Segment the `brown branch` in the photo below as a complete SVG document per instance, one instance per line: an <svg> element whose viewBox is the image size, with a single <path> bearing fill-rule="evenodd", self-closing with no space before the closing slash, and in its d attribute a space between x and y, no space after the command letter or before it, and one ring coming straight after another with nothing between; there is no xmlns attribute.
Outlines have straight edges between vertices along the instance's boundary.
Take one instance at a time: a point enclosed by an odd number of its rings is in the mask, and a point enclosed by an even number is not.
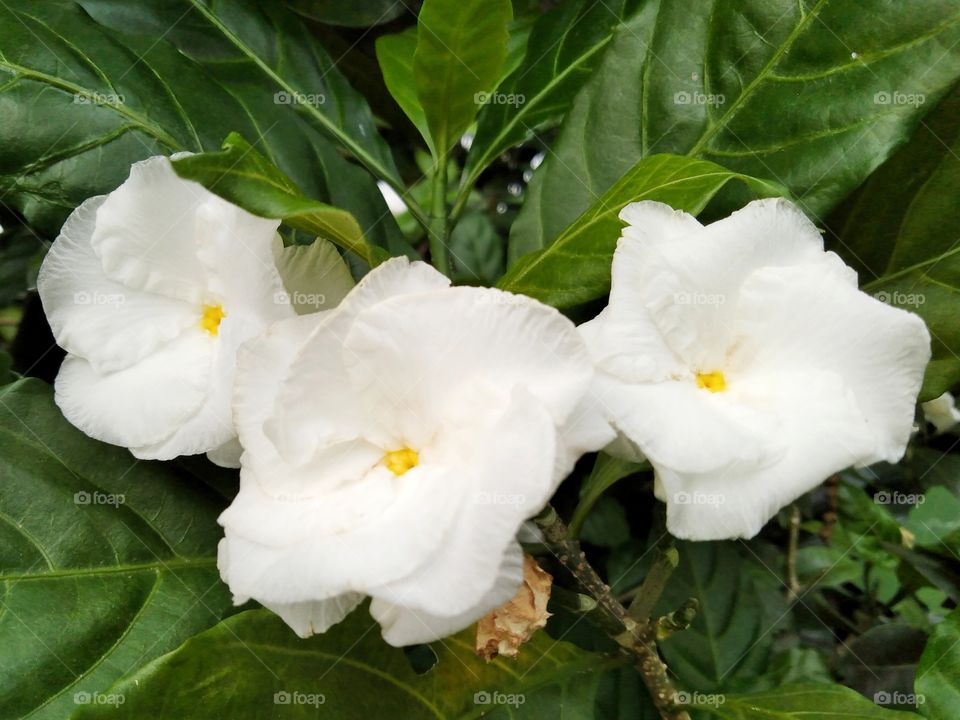
<svg viewBox="0 0 960 720"><path fill-rule="evenodd" d="M546 544L552 548L558 560L575 579L582 592L595 600L598 606L589 614L623 649L634 657L635 665L663 720L690 720L689 714L677 704L677 691L669 676L667 667L659 655L656 644L656 622L649 619L639 623L613 595L609 587L588 562L577 541L570 536L568 529L553 507L549 505L535 520L543 533ZM655 581L661 590L666 581L664 577ZM652 602L644 600L644 605L650 604L651 610L656 601L655 597Z"/></svg>

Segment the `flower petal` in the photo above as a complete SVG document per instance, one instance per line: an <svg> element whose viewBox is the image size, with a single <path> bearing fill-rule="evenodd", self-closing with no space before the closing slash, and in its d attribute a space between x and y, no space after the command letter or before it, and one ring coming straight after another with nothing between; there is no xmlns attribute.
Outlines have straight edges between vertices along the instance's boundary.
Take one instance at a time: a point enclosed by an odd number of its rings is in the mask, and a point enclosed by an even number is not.
<svg viewBox="0 0 960 720"><path fill-rule="evenodd" d="M869 424L864 420L855 398L838 375L826 372L787 371L749 378L742 392L766 406L772 431L787 440L780 455L757 462L746 461L734 464L719 472L684 473L665 465L654 464L661 495L668 505L667 527L672 534L683 539L704 540L753 537L778 510L818 485L831 475L857 462L872 451L875 443Z"/></svg>
<svg viewBox="0 0 960 720"><path fill-rule="evenodd" d="M759 462L780 451L778 438L765 417L742 406L730 392L716 393L697 387L692 379L642 384L626 383L601 372L595 380L593 392L597 402L603 405L616 430L653 463L667 466L679 472L716 472L740 462ZM634 460L636 455L627 453Z"/></svg>
<svg viewBox="0 0 960 720"><path fill-rule="evenodd" d="M507 411L503 412L481 407L479 393L475 403L465 404L459 421L451 420L445 431L449 445L440 451L439 463L459 464L464 468L457 514L450 523L451 530L430 561L406 577L369 589L370 594L389 602L435 615L456 615L469 610L494 584L501 569L501 559L511 546L523 522L543 507L562 478L553 477L556 429L548 413L522 389L517 391ZM487 418L477 418L485 411ZM469 485L464 479L471 476Z"/></svg>
<svg viewBox="0 0 960 720"><path fill-rule="evenodd" d="M436 641L462 630L511 599L515 595L523 577L523 556L519 546L514 542L504 556L499 573L494 584L479 600L474 596L475 603L466 610L456 615L437 615L413 609L404 604L395 604L377 597L372 600L370 607L371 616L381 624L383 639L395 647Z"/></svg>
<svg viewBox="0 0 960 720"><path fill-rule="evenodd" d="M217 466L226 468L235 469L240 467L240 459L243 449L237 437L233 437L228 441L206 453L208 459Z"/></svg>
<svg viewBox="0 0 960 720"><path fill-rule="evenodd" d="M227 571L233 593L267 603L289 603L329 598L347 591L362 592L413 572L436 553L447 532L462 495L460 475L448 469L423 463L398 477L382 466L371 471L363 480L315 497L287 499L266 490L267 486L243 462L240 492L218 521L224 526L230 567Z"/></svg>
<svg viewBox="0 0 960 720"><path fill-rule="evenodd" d="M875 450L857 459L857 463L897 462L904 453L914 422L916 400L930 354L930 339L925 324L918 316L885 304L813 267L770 267L756 272L744 283L737 331L744 339L730 362L744 374L817 369L836 373L850 389L875 438Z"/></svg>
<svg viewBox="0 0 960 720"><path fill-rule="evenodd" d="M134 447L163 441L200 410L207 397L214 354L213 341L201 329L192 329L131 367L111 373L100 374L84 359L74 356L67 356L55 381L55 401L68 420L88 435L102 441L127 447Z"/></svg>
<svg viewBox="0 0 960 720"><path fill-rule="evenodd" d="M361 593L345 593L326 600L297 603L263 603L265 607L275 613L302 638L326 632L329 628L341 621L361 603L364 597Z"/></svg>
<svg viewBox="0 0 960 720"><path fill-rule="evenodd" d="M46 315L57 343L69 353L87 359L100 374L128 367L179 335L183 330L196 324L198 319L195 306L180 300L134 290L107 278L99 259L92 249L91 242L97 211L107 197L99 196L85 201L70 215L41 265L37 285Z"/></svg>
<svg viewBox="0 0 960 720"><path fill-rule="evenodd" d="M482 378L508 393L512 387L523 387L546 408L557 423L565 421L585 393L593 373L587 352L572 323L557 311L531 299L489 288L458 287L436 292L392 298L358 314L345 341L344 360L353 383L363 392L368 407L376 408L385 425L398 429L402 437L413 435L441 420L450 398L472 378Z"/></svg>
<svg viewBox="0 0 960 720"><path fill-rule="evenodd" d="M134 164L127 180L107 197L98 209L92 245L108 277L133 289L157 293L199 305L206 300L208 278L205 268L198 260L198 235L197 210L206 203L225 203L197 183L178 178L168 158L157 156Z"/></svg>
<svg viewBox="0 0 960 720"><path fill-rule="evenodd" d="M238 337L250 331L240 323L227 319L221 323L218 335L212 339L213 369L204 403L195 414L162 441L130 448L135 456L150 459L171 459L180 455L189 455L205 452L213 448L217 448L230 441L236 434L231 406L231 397L234 381L237 349L240 343Z"/></svg>
<svg viewBox="0 0 960 720"><path fill-rule="evenodd" d="M346 338L358 313L391 298L448 288L450 280L427 264L398 257L386 261L366 275L348 296L333 310L324 312L290 363L286 376L297 378L297 382L283 383L275 401L275 412L266 424L266 434L289 464L301 465L317 454L323 446L356 438L369 429L364 419L362 404L347 374L344 358L354 353L344 346ZM255 377L250 382L259 382Z"/></svg>
<svg viewBox="0 0 960 720"><path fill-rule="evenodd" d="M824 253L821 235L798 207L784 200L760 200L678 242L650 245L639 243L633 250L636 264L644 268L644 282L635 283L630 305L646 308L667 344L688 366L707 372L721 365L733 337L740 287L749 274L760 267L810 265L855 286L857 276L832 253Z"/></svg>

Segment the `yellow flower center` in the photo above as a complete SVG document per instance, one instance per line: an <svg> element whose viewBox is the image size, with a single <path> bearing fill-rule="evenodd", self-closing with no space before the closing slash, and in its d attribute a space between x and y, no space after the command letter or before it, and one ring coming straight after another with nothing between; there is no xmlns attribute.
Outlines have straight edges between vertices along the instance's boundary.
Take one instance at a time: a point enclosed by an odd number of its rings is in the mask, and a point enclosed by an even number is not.
<svg viewBox="0 0 960 720"><path fill-rule="evenodd" d="M417 451L407 448L387 452L384 456L383 461L387 468L396 475L400 476L419 464L419 455Z"/></svg>
<svg viewBox="0 0 960 720"><path fill-rule="evenodd" d="M221 305L217 304L212 305L208 304L203 306L200 322L200 327L212 336L217 336L219 331L219 327L222 320L226 315Z"/></svg>
<svg viewBox="0 0 960 720"><path fill-rule="evenodd" d="M697 386L715 393L724 391L726 388L726 382L725 377L722 371L713 371L705 373L697 372L696 379Z"/></svg>

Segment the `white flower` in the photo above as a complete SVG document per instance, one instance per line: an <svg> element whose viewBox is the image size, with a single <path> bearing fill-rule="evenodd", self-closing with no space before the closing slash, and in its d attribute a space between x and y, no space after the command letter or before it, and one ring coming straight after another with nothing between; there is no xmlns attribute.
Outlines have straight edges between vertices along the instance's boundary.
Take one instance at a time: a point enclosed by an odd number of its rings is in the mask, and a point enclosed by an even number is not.
<svg viewBox="0 0 960 720"><path fill-rule="evenodd" d="M87 200L71 214L42 264L37 285L55 339L68 353L56 380L56 401L68 420L93 438L129 448L137 458L162 459L208 451L216 462L234 465L239 453L231 416L230 394L238 345L271 323L294 315L272 259L278 221L256 217L210 193L199 184L178 178L167 158L155 157L133 165L128 179L114 192Z"/></svg>
<svg viewBox="0 0 960 720"><path fill-rule="evenodd" d="M882 303L857 290L856 275L834 253L824 252L820 234L798 208L783 200L762 200L704 228L691 216L659 203L643 202L625 207L620 216L627 224L613 260L611 298L606 310L580 328L599 370L595 391L620 435L614 449L640 451L655 467L657 496L668 503L668 529L678 537L703 540L753 536L782 507L846 466L900 459L911 434L917 396L930 352L928 332L921 318Z"/></svg>
<svg viewBox="0 0 960 720"><path fill-rule="evenodd" d="M603 447L614 436L604 418L586 403L594 369L574 325L556 311L531 299L488 288L449 287L449 281L426 264L396 257L370 272L336 309L279 323L240 351L234 406L243 451L240 493L220 518L226 534L220 546L219 568L239 604L252 597L280 615L301 636L322 632L356 606L364 596L373 596L370 610L388 642L398 645L434 640L460 630L513 597L522 578L522 554L515 537L524 520L542 508L580 454Z"/></svg>
<svg viewBox="0 0 960 720"><path fill-rule="evenodd" d="M957 408L954 396L949 392L944 392L939 397L921 404L925 419L933 425L937 434L943 433L960 423L960 412Z"/></svg>

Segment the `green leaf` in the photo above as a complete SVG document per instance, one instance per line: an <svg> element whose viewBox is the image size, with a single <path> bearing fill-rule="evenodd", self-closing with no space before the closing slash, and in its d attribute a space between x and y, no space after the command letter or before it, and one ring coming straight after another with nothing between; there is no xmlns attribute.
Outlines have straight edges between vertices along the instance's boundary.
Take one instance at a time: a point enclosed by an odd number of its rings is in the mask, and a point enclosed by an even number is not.
<svg viewBox="0 0 960 720"><path fill-rule="evenodd" d="M335 307L349 292L355 284L349 267L333 244L321 238L317 238L308 245L299 244L283 247L280 242L274 245L274 260L292 305L298 314L307 314Z"/></svg>
<svg viewBox="0 0 960 720"><path fill-rule="evenodd" d="M468 211L452 230L448 242L455 280L462 283L492 285L503 275L505 262L504 253L504 241L498 233L488 214L477 211Z"/></svg>
<svg viewBox="0 0 960 720"><path fill-rule="evenodd" d="M163 6L176 15L167 18L153 3L126 3L92 0L83 7L66 0L51 0L45 3L0 5L0 105L4 116L0 126L0 194L39 234L53 238L71 210L86 198L113 190L127 177L130 164L146 157L183 151L216 150L230 131L242 133L310 195L354 212L370 241L385 246L400 235L372 178L361 168L348 162L297 105L273 102L277 91L253 62L202 21L202 16L186 2L170 2ZM258 35L270 57L283 57L287 67L304 66L304 76L329 68L329 60L296 21L276 8L268 13L290 32L282 37L266 18L234 1L217 5L227 15L247 8L246 29ZM354 106L362 101L333 69L313 92L324 92L330 107L340 111L346 125L355 126ZM205 51L187 57L191 38Z"/></svg>
<svg viewBox="0 0 960 720"><path fill-rule="evenodd" d="M480 95L493 89L500 77L500 71L506 58L508 33L507 28L513 14L510 0L426 0L419 16L417 42L413 65L417 94L425 113L428 127L437 153L445 154L472 123L480 107Z"/></svg>
<svg viewBox="0 0 960 720"><path fill-rule="evenodd" d="M660 152L714 160L739 173L774 180L787 187L808 213L818 218L863 181L915 128L919 119L960 76L960 15L953 0L830 2L826 0L671 0L638 4L605 53L603 61L574 102L561 133L530 186L526 203L513 229L511 259L545 246L640 159Z"/></svg>
<svg viewBox="0 0 960 720"><path fill-rule="evenodd" d="M424 674L416 675L402 650L388 646L381 640L376 624L362 607L325 633L306 640L299 639L279 618L264 610L244 612L199 635L111 690L126 699L118 708L88 706L75 718L174 718L195 717L196 708L203 707L204 716L243 720L278 716L277 700L290 699L281 716L292 718L346 718L377 717L418 718L551 717L559 706L572 717L590 717L601 670L619 662L552 639L541 631L524 645L517 660L498 659L488 664L474 654L474 628L432 645L438 662ZM210 668L216 668L216 682L210 682Z"/></svg>
<svg viewBox="0 0 960 720"><path fill-rule="evenodd" d="M920 661L915 681L915 690L918 696L923 695L924 701L919 707L922 713L932 720L954 720L960 703L960 610L955 610L934 628Z"/></svg>
<svg viewBox="0 0 960 720"><path fill-rule="evenodd" d="M960 500L946 488L935 486L916 498L918 502L910 511L905 527L913 534L915 545L937 552L944 552L954 554L960 551Z"/></svg>
<svg viewBox="0 0 960 720"><path fill-rule="evenodd" d="M418 28L412 27L401 33L381 36L376 42L376 56L388 91L425 140L432 154L436 153L424 109L418 96L414 72L414 56L417 46Z"/></svg>
<svg viewBox="0 0 960 720"><path fill-rule="evenodd" d="M818 684L783 685L770 691L740 695L722 695L723 701L717 704L701 703L690 706L710 716L727 720L836 720L842 718L861 720L919 720L919 716L914 713L884 709L850 689L840 685Z"/></svg>
<svg viewBox="0 0 960 720"><path fill-rule="evenodd" d="M182 52L207 67L232 91L234 87L253 88L276 104L289 105L348 151L380 178L395 179L397 175L390 148L376 130L372 112L363 97L356 93L299 19L276 3L260 3L250 0L148 0L132 4L119 0L79 0L80 4L98 21L116 30L165 38Z"/></svg>
<svg viewBox="0 0 960 720"><path fill-rule="evenodd" d="M0 307L10 305L28 289L32 286L32 272L38 256L42 256L46 250L43 240L25 226L6 227L0 234Z"/></svg>
<svg viewBox="0 0 960 720"><path fill-rule="evenodd" d="M222 151L189 156L172 161L178 176L198 182L212 192L258 216L280 219L293 228L322 237L354 253L373 266L386 256L383 250L367 244L357 220L348 212L306 197L287 176L236 133L232 133L224 143Z"/></svg>
<svg viewBox="0 0 960 720"><path fill-rule="evenodd" d="M383 24L395 20L407 11L406 5L396 0L363 0L359 2L345 2L341 0L286 0L286 4L294 11L307 17L328 24L363 28Z"/></svg>
<svg viewBox="0 0 960 720"><path fill-rule="evenodd" d="M960 220L960 206L957 202L957 188L960 181L960 120L960 89L954 89L922 126L911 141L872 176L855 198L839 232L838 252L859 272L863 289L890 304L917 313L926 321L932 336L933 359L928 367L920 400L933 399L960 380L960 328L955 320L960 304L960 234L956 229Z"/></svg>
<svg viewBox="0 0 960 720"><path fill-rule="evenodd" d="M216 568L217 545L222 533L215 520L227 500L169 464L136 461L126 450L94 441L67 423L53 402L51 387L29 378L0 388L0 569L2 612L0 616L0 713L1 717L61 720L75 709L75 694L103 692L116 681L132 675L141 665L177 647L190 636L215 624L231 610L231 600Z"/></svg>
<svg viewBox="0 0 960 720"><path fill-rule="evenodd" d="M732 172L711 162L670 155L656 155L638 162L545 248L525 256L513 265L498 284L501 289L526 294L559 308L569 308L601 297L609 291L611 260L623 225L617 215L626 204L642 200L654 200L697 215L730 180L740 180L760 197L783 195L785 190L773 183Z"/></svg>
<svg viewBox="0 0 960 720"><path fill-rule="evenodd" d="M595 505L583 524L580 534L580 540L601 547L616 547L630 540L631 536L629 522L625 508L622 504L612 497L601 497Z"/></svg>
<svg viewBox="0 0 960 720"><path fill-rule="evenodd" d="M17 376L12 369L13 362L10 354L0 349L0 385L5 385L16 380Z"/></svg>
<svg viewBox="0 0 960 720"><path fill-rule="evenodd" d="M599 453L596 458L591 473L584 481L580 491L580 501L575 510L569 526L572 534L576 537L594 505L606 490L620 480L642 469L645 465L628 461L603 453Z"/></svg>
<svg viewBox="0 0 960 720"><path fill-rule="evenodd" d="M499 87L479 114L477 130L467 160L464 187L472 187L480 173L504 150L529 138L537 128L549 121L557 121L564 116L578 90L589 77L613 35L613 27L617 23L623 1L601 3L580 0L565 3L540 18L533 27L523 62Z"/></svg>
<svg viewBox="0 0 960 720"><path fill-rule="evenodd" d="M688 598L695 597L699 602L699 608L691 627L668 638L661 643L662 654L671 672L679 678L680 686L708 693L738 689L752 689L754 682L767 671L772 644L762 640L774 633L787 614L783 598L784 588L780 580L753 555L743 555L732 542L683 542L678 544L680 564L672 576L657 608L660 615L677 610Z"/></svg>

